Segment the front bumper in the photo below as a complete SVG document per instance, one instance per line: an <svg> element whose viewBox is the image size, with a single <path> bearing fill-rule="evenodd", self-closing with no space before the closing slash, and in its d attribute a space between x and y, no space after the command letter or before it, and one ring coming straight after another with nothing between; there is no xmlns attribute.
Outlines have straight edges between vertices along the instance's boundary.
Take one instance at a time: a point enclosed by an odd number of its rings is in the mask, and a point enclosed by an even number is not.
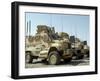
<svg viewBox="0 0 100 81"><path fill-rule="evenodd" d="M72 49L66 49L68 50L64 51L63 56L64 59L68 58L72 58L73 52L72 54Z"/></svg>

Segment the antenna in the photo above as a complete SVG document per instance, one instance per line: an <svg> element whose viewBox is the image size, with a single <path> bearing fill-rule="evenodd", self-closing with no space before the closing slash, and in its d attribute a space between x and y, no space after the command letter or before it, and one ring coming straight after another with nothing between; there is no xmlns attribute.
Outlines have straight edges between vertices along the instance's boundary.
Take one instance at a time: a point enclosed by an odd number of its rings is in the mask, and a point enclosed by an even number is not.
<svg viewBox="0 0 100 81"><path fill-rule="evenodd" d="M63 33L63 17L61 15L61 21L62 31Z"/></svg>
<svg viewBox="0 0 100 81"><path fill-rule="evenodd" d="M52 14L51 12L50 19L50 25L52 28Z"/></svg>
<svg viewBox="0 0 100 81"><path fill-rule="evenodd" d="M77 38L77 25L75 28L75 35L76 37L74 38ZM75 41L76 41L76 40L75 39Z"/></svg>
<svg viewBox="0 0 100 81"><path fill-rule="evenodd" d="M27 37L28 35L28 20L27 22L26 33Z"/></svg>
<svg viewBox="0 0 100 81"><path fill-rule="evenodd" d="M73 27L72 26L74 25L70 25L71 27L71 37L73 34Z"/></svg>
<svg viewBox="0 0 100 81"><path fill-rule="evenodd" d="M77 25L76 27L75 30L76 28L75 34L76 32L76 39L77 37Z"/></svg>
<svg viewBox="0 0 100 81"><path fill-rule="evenodd" d="M31 21L29 19L29 37L31 34Z"/></svg>

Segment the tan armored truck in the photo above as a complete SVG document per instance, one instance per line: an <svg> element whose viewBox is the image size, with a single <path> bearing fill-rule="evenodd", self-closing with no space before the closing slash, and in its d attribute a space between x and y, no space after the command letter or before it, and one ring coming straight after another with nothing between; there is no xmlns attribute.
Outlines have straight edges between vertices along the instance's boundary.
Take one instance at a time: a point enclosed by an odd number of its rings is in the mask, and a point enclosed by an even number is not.
<svg viewBox="0 0 100 81"><path fill-rule="evenodd" d="M71 47L73 52L73 56L76 56L76 59L82 59L86 54L89 58L89 46L88 46L86 41L81 42L79 39L80 38L75 38L75 36L70 36Z"/></svg>
<svg viewBox="0 0 100 81"><path fill-rule="evenodd" d="M70 42L68 37L68 39L62 38L62 36L60 38L60 35L62 35L63 34L57 35L59 34L54 32L56 31L55 30L54 27L49 27L45 25L38 25L37 28L37 32L35 36L33 37L31 37L33 41L31 43L27 42L28 40L27 38L26 42L25 53L26 53L25 58L26 63L32 63L33 60L36 59L40 58L41 59L44 61L45 61L49 62L47 63L53 65L59 64L61 60L64 60L66 62L71 61L72 57L71 43ZM67 34L63 33L64 34L63 35L65 38Z"/></svg>
<svg viewBox="0 0 100 81"><path fill-rule="evenodd" d="M88 57L90 56L89 50L89 46L87 45L87 41L84 41L82 42L83 46L83 52L82 53Z"/></svg>

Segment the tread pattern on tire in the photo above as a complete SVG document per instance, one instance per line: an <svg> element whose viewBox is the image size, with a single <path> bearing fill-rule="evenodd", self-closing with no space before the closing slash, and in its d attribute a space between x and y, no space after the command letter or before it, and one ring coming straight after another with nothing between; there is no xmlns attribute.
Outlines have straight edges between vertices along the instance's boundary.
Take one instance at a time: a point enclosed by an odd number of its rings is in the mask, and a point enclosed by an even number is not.
<svg viewBox="0 0 100 81"><path fill-rule="evenodd" d="M57 51L53 51L51 52L50 53L48 59L51 59L50 58L50 57L52 54L56 55L57 59L56 63L54 64L56 65L60 63L60 58L61 60L59 53ZM50 61L50 60L48 60L48 63L51 64Z"/></svg>
<svg viewBox="0 0 100 81"><path fill-rule="evenodd" d="M33 60L31 55L30 54L26 54L25 57L28 55L30 55L30 59L29 62L24 61L27 63L32 63L32 59ZM26 58L25 59L26 61Z"/></svg>

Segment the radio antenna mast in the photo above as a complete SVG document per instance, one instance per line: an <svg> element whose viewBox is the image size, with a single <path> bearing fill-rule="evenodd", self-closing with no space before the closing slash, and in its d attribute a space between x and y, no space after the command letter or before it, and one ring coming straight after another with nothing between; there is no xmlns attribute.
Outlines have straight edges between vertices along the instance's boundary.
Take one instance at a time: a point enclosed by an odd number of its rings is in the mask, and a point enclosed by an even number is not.
<svg viewBox="0 0 100 81"><path fill-rule="evenodd" d="M77 25L75 28L75 35L76 37L75 38L77 39ZM76 41L76 40L75 39L75 41Z"/></svg>
<svg viewBox="0 0 100 81"><path fill-rule="evenodd" d="M50 15L50 25L52 28L52 12Z"/></svg>
<svg viewBox="0 0 100 81"><path fill-rule="evenodd" d="M63 17L61 15L61 21L62 31L63 33Z"/></svg>
<svg viewBox="0 0 100 81"><path fill-rule="evenodd" d="M31 34L31 21L29 19L29 37Z"/></svg>
<svg viewBox="0 0 100 81"><path fill-rule="evenodd" d="M26 34L28 37L28 20L27 23L26 30Z"/></svg>
<svg viewBox="0 0 100 81"><path fill-rule="evenodd" d="M73 25L69 25L71 26L70 32L71 30L71 37L73 34Z"/></svg>

